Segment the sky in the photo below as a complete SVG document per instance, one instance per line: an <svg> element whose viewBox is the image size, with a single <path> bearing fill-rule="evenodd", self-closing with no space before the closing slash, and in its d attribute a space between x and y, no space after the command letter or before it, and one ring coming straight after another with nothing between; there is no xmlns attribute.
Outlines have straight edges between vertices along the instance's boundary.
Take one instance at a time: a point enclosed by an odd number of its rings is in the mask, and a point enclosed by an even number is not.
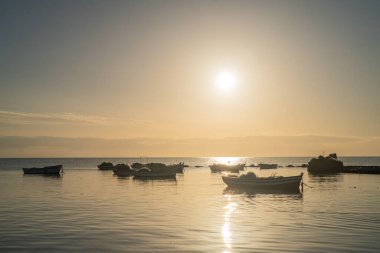
<svg viewBox="0 0 380 253"><path fill-rule="evenodd" d="M380 28L380 1L374 1L178 1L56 1L0 0L0 157L123 156L307 156L333 152L343 155L380 155Z"/></svg>

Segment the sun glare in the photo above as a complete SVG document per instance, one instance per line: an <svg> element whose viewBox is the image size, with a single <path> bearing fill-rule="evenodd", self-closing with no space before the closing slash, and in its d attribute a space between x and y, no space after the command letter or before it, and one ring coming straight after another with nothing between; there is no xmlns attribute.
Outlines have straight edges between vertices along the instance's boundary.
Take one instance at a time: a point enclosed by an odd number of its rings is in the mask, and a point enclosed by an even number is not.
<svg viewBox="0 0 380 253"><path fill-rule="evenodd" d="M236 79L235 75L232 72L226 71L218 74L216 78L216 85L220 91L226 92L230 91L235 87L236 83Z"/></svg>
<svg viewBox="0 0 380 253"><path fill-rule="evenodd" d="M212 159L214 163L217 163L231 165L237 164L242 160L238 157L213 157Z"/></svg>

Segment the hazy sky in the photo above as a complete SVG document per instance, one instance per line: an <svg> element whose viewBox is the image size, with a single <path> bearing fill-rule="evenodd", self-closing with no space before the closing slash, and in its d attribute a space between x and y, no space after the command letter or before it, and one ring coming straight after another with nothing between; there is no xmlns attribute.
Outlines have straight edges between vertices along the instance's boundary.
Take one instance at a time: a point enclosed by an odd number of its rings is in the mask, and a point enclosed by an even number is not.
<svg viewBox="0 0 380 253"><path fill-rule="evenodd" d="M380 155L380 1L125 1L38 1L0 0L0 156L29 156L124 155L129 156L148 155L228 155L317 155L324 150L349 155ZM233 74L234 86L226 92L217 85L218 76L225 72ZM110 139L130 144L137 139L143 140L139 147L132 151L124 146L110 144ZM96 141L97 149L87 145L84 137ZM79 143L83 143L82 149L66 153ZM107 153L100 148L107 142ZM98 150L89 153L82 151L92 148ZM30 138L40 141L33 146ZM191 140L191 146L182 143ZM231 145L230 138L238 141Z"/></svg>

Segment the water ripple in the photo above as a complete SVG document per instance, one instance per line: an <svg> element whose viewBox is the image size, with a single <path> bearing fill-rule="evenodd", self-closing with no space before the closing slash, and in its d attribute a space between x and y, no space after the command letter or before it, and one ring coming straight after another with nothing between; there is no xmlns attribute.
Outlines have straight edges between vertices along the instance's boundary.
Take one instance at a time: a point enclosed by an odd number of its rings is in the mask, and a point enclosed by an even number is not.
<svg viewBox="0 0 380 253"><path fill-rule="evenodd" d="M72 168L59 178L32 176L23 176L19 170L0 170L0 252L206 252L379 252L380 224L380 212L379 177L351 175L322 178L305 175L305 182L314 188L305 188L303 194L272 194L231 191L224 185L219 174L211 174L207 168L199 169L188 168L183 175L174 180L141 181L116 177L110 172L101 172L94 169L76 169ZM290 171L285 169L278 172L298 174L302 169Z"/></svg>

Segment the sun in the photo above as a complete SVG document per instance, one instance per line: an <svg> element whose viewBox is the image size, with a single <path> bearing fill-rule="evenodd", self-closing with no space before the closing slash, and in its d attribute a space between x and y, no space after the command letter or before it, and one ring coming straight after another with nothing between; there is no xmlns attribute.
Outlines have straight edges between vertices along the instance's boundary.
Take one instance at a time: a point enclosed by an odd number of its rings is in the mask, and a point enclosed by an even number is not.
<svg viewBox="0 0 380 253"><path fill-rule="evenodd" d="M225 71L224 72L220 72L216 77L216 82L215 82L218 89L224 92L226 92L230 91L235 87L236 83L236 78L233 72Z"/></svg>

